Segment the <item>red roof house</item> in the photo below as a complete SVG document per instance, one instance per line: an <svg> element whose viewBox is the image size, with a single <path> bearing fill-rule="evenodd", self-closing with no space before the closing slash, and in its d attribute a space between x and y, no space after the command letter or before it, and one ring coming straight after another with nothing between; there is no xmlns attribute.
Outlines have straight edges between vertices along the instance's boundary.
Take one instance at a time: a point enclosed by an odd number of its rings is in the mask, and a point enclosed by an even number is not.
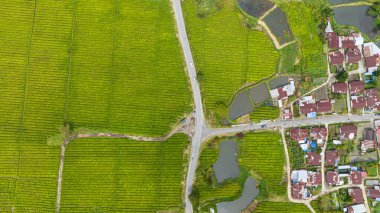
<svg viewBox="0 0 380 213"><path fill-rule="evenodd" d="M325 127L319 128L321 127L314 127L312 128L311 128L310 132L310 136L315 139L326 139L327 135L327 129Z"/></svg>
<svg viewBox="0 0 380 213"><path fill-rule="evenodd" d="M380 108L380 101L378 93L378 90L374 89L368 89L364 91L364 95L366 96L367 103L367 107L375 110L379 110Z"/></svg>
<svg viewBox="0 0 380 213"><path fill-rule="evenodd" d="M309 113L316 112L316 104L314 103L304 103L301 107L301 104L299 107L301 115L302 114L304 114L304 115Z"/></svg>
<svg viewBox="0 0 380 213"><path fill-rule="evenodd" d="M374 54L376 55L370 56L365 58L365 65L367 68L371 68L378 67L380 62L380 59L378 54Z"/></svg>
<svg viewBox="0 0 380 213"><path fill-rule="evenodd" d="M337 151L335 150L327 150L325 154L326 161L325 165L328 166L336 166L338 163L340 159Z"/></svg>
<svg viewBox="0 0 380 213"><path fill-rule="evenodd" d="M336 51L334 52L330 52L329 54L329 58L330 64L335 65L342 65L344 61L344 57L343 53L340 52L340 51Z"/></svg>
<svg viewBox="0 0 380 213"><path fill-rule="evenodd" d="M332 49L339 49L339 37L337 33L335 32L330 32L326 35L327 37L328 47Z"/></svg>
<svg viewBox="0 0 380 213"><path fill-rule="evenodd" d="M347 191L349 191L349 194L352 198L353 203L356 204L363 203L364 201L362 190L359 188L351 188Z"/></svg>
<svg viewBox="0 0 380 213"><path fill-rule="evenodd" d="M349 180L350 184L361 184L363 179L367 176L366 173L367 172L355 171L350 171Z"/></svg>
<svg viewBox="0 0 380 213"><path fill-rule="evenodd" d="M353 139L357 134L357 127L353 125L342 125L340 129L340 132L341 136L345 138L346 139Z"/></svg>
<svg viewBox="0 0 380 213"><path fill-rule="evenodd" d="M319 166L321 162L321 155L314 152L309 152L305 155L307 156L306 160L306 164L308 165L315 166Z"/></svg>
<svg viewBox="0 0 380 213"><path fill-rule="evenodd" d="M291 139L292 139L296 141L304 141L306 137L307 139L308 134L308 130L306 129L295 128L295 129L290 130L290 135Z"/></svg>
<svg viewBox="0 0 380 213"><path fill-rule="evenodd" d="M346 94L347 92L347 84L345 83L336 83L332 84L332 91L333 93Z"/></svg>
<svg viewBox="0 0 380 213"><path fill-rule="evenodd" d="M322 184L322 174L319 172L314 172L309 175L308 176L307 185L310 186L317 186Z"/></svg>
<svg viewBox="0 0 380 213"><path fill-rule="evenodd" d="M297 183L293 185L292 184L291 193L293 198L296 199L304 199L308 196L307 195L306 183L299 182Z"/></svg>
<svg viewBox="0 0 380 213"><path fill-rule="evenodd" d="M367 106L367 103L365 98L360 96L352 96L351 99L351 107L354 109L359 109L363 108Z"/></svg>
<svg viewBox="0 0 380 213"><path fill-rule="evenodd" d="M342 48L354 48L355 46L355 41L353 37L349 36L339 36L341 46L340 44L341 49Z"/></svg>
<svg viewBox="0 0 380 213"><path fill-rule="evenodd" d="M334 186L339 184L339 179L338 172L334 171L327 171L326 176L326 181L329 186Z"/></svg>
<svg viewBox="0 0 380 213"><path fill-rule="evenodd" d="M368 189L367 194L367 196L373 199L380 198L380 189Z"/></svg>
<svg viewBox="0 0 380 213"><path fill-rule="evenodd" d="M372 150L376 148L376 142L372 140L364 140L362 141L361 142L361 150L365 152L369 149Z"/></svg>
<svg viewBox="0 0 380 213"><path fill-rule="evenodd" d="M363 93L364 91L364 82L360 81L351 81L350 83L349 81L350 94L356 94Z"/></svg>
<svg viewBox="0 0 380 213"><path fill-rule="evenodd" d="M331 104L330 100L326 99L327 100L322 100L318 101L316 105L317 109L317 112L320 113L330 112L332 109L332 102Z"/></svg>
<svg viewBox="0 0 380 213"><path fill-rule="evenodd" d="M361 61L362 57L360 49L358 47L354 47L356 48L350 49L348 50L346 54L346 61L349 63L357 63Z"/></svg>

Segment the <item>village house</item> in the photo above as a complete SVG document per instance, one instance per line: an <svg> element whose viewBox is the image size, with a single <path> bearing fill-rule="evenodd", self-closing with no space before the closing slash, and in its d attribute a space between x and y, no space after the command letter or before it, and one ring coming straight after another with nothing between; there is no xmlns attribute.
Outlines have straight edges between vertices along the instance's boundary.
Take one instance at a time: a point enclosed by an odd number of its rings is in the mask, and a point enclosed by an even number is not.
<svg viewBox="0 0 380 213"><path fill-rule="evenodd" d="M376 142L371 140L362 140L361 143L361 147L360 145L361 150L363 153L377 149L376 148Z"/></svg>
<svg viewBox="0 0 380 213"><path fill-rule="evenodd" d="M307 188L306 187L306 183L300 182L299 183L293 184L291 188L291 194L294 199L298 199L302 200L303 199L307 199L309 197L309 193Z"/></svg>
<svg viewBox="0 0 380 213"><path fill-rule="evenodd" d="M363 93L364 91L364 82L360 81L352 81L350 82L349 83L349 87L350 93L351 95Z"/></svg>
<svg viewBox="0 0 380 213"><path fill-rule="evenodd" d="M342 94L346 94L347 92L347 84L345 83L333 83L332 86L332 93Z"/></svg>
<svg viewBox="0 0 380 213"><path fill-rule="evenodd" d="M334 49L339 49L339 37L337 33L333 31L333 29L330 22L330 17L327 17L327 22L325 30L325 32L327 43L329 48Z"/></svg>
<svg viewBox="0 0 380 213"><path fill-rule="evenodd" d="M373 199L380 200L380 186L375 186L372 188L367 189L367 196Z"/></svg>
<svg viewBox="0 0 380 213"><path fill-rule="evenodd" d="M340 134L341 138L345 139L349 139L352 140L356 137L357 133L357 127L354 125L342 125L340 129Z"/></svg>
<svg viewBox="0 0 380 213"><path fill-rule="evenodd" d="M322 174L319 172L308 172L308 177L307 184L305 185L312 187L316 187L322 184Z"/></svg>
<svg viewBox="0 0 380 213"><path fill-rule="evenodd" d="M283 99L287 99L290 96L294 95L295 91L295 88L294 81L289 81L291 82L287 85L270 90L270 94L272 98L272 99L276 99L278 102L279 107L282 107L282 101Z"/></svg>
<svg viewBox="0 0 380 213"><path fill-rule="evenodd" d="M353 38L355 42L355 46L362 46L364 43L364 39L361 34L360 32L356 33L351 33L351 35Z"/></svg>
<svg viewBox="0 0 380 213"><path fill-rule="evenodd" d="M351 105L352 109L361 109L366 107L367 106L367 102L365 98L361 96L351 96Z"/></svg>
<svg viewBox="0 0 380 213"><path fill-rule="evenodd" d="M302 183L307 183L308 177L308 171L306 170L293 170L291 173L291 178L293 183L304 182Z"/></svg>
<svg viewBox="0 0 380 213"><path fill-rule="evenodd" d="M351 205L345 208L344 207L344 212L349 213L366 213L367 211L367 210L364 204L354 204L356 205Z"/></svg>
<svg viewBox="0 0 380 213"><path fill-rule="evenodd" d="M344 61L344 55L343 53L339 51L334 51L336 52L330 52L329 55L329 60L330 64L335 65L343 65Z"/></svg>
<svg viewBox="0 0 380 213"><path fill-rule="evenodd" d="M319 113L326 113L331 111L332 109L332 104L330 100L326 99L322 100L321 100L316 103L317 111Z"/></svg>
<svg viewBox="0 0 380 213"><path fill-rule="evenodd" d="M326 139L327 135L327 129L323 127L322 128L320 127L314 127L310 129L310 134L311 138L315 139L316 141L317 139L317 143L319 146L323 146L323 145Z"/></svg>
<svg viewBox="0 0 380 213"><path fill-rule="evenodd" d="M308 135L308 131L307 129L295 128L291 130L290 131L290 135L291 139L298 142L299 143L305 143Z"/></svg>
<svg viewBox="0 0 380 213"><path fill-rule="evenodd" d="M340 165L342 166L338 166L337 169L339 176L340 177L348 177L350 174L351 170L351 166L349 165Z"/></svg>
<svg viewBox="0 0 380 213"><path fill-rule="evenodd" d="M350 188L349 187L348 192L352 199L352 202L355 204L360 204L364 202L363 194L361 189L359 188Z"/></svg>
<svg viewBox="0 0 380 213"><path fill-rule="evenodd" d="M293 118L293 116L290 109L289 108L285 108L283 111L283 119L288 120Z"/></svg>
<svg viewBox="0 0 380 213"><path fill-rule="evenodd" d="M355 48L355 39L351 36L339 36L339 44L340 48L345 48L343 49L351 48L351 49Z"/></svg>
<svg viewBox="0 0 380 213"><path fill-rule="evenodd" d="M350 171L349 178L349 184L361 184L364 178L365 179L367 177L367 173L366 172L358 171Z"/></svg>
<svg viewBox="0 0 380 213"><path fill-rule="evenodd" d="M340 160L340 158L337 151L335 150L327 150L325 153L325 157L326 161L325 165L328 166L335 166L333 167L337 166Z"/></svg>
<svg viewBox="0 0 380 213"><path fill-rule="evenodd" d="M313 96L303 96L299 101L299 106L300 114L305 115L309 118L317 117L316 116L316 105L315 100Z"/></svg>
<svg viewBox="0 0 380 213"><path fill-rule="evenodd" d="M367 104L367 109L370 110L379 110L380 108L380 101L378 91L377 89L371 88L373 89L368 89L364 91L364 94L366 98Z"/></svg>
<svg viewBox="0 0 380 213"><path fill-rule="evenodd" d="M363 53L365 60L365 66L367 67L367 71L370 73L377 71L378 68L380 64L380 56L379 58L380 53L380 49L375 43L371 42L369 43L364 43L363 46Z"/></svg>
<svg viewBox="0 0 380 213"><path fill-rule="evenodd" d="M321 155L314 152L308 152L306 155L306 164L310 166L319 166L321 163Z"/></svg>
<svg viewBox="0 0 380 213"><path fill-rule="evenodd" d="M360 49L358 47L354 47L356 48L350 49L348 50L346 54L346 62L350 64L357 63L361 61L362 59L362 55Z"/></svg>
<svg viewBox="0 0 380 213"><path fill-rule="evenodd" d="M337 172L335 171L327 171L326 176L326 182L329 186L333 186L340 185L339 177Z"/></svg>

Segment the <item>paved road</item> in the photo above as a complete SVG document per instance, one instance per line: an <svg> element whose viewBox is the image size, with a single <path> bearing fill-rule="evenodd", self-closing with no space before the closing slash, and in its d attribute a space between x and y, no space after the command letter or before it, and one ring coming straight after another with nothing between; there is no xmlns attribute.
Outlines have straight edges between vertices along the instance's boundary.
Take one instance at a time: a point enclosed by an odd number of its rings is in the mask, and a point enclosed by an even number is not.
<svg viewBox="0 0 380 213"><path fill-rule="evenodd" d="M173 0L173 5L179 38L185 58L188 73L190 80L195 106L194 110L195 124L194 134L192 138L191 150L191 154L190 159L186 181L186 212L191 213L193 212L192 206L188 196L191 192L194 179L194 174L196 169L200 146L201 142L202 128L204 125L204 118L202 102L199 85L196 76L196 72L194 63L190 47L187 36L185 25L183 18L181 4L180 0Z"/></svg>
<svg viewBox="0 0 380 213"><path fill-rule="evenodd" d="M251 131L260 130L273 129L278 128L276 129L295 127L302 126L321 125L337 123L350 122L361 122L370 121L374 119L380 119L380 116L372 114L365 115L336 115L326 116L314 118L305 118L289 120L285 120L271 121L263 122L255 124L247 124L237 125L230 128L216 128L218 129L203 128L202 137L202 141L218 135L225 135L232 134L245 131Z"/></svg>

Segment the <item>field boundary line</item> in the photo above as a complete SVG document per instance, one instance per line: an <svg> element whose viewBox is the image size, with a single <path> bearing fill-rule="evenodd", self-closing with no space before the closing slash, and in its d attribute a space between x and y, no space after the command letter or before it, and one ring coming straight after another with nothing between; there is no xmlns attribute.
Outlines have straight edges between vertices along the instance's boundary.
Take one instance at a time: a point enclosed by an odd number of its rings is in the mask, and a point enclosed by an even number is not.
<svg viewBox="0 0 380 213"><path fill-rule="evenodd" d="M37 7L37 0L34 0L34 3L33 18L29 41L27 55L27 62L25 70L24 88L23 103L22 110L20 127L21 131L19 141L19 145L18 149L19 153L17 173L17 178L15 184L15 190L17 190L18 181L20 173L21 155L22 144L24 131L24 119L25 115L26 101L28 89L29 74L30 64L30 59L32 43L34 32L36 15ZM13 201L13 206L15 206L15 202L16 196L14 196Z"/></svg>
<svg viewBox="0 0 380 213"><path fill-rule="evenodd" d="M115 17L114 24L115 24L112 30L112 54L111 67L112 65L111 73L110 86L108 96L108 102L107 111L108 115L107 116L107 121L108 127L110 126L111 118L111 99L113 92L114 88L115 76L115 46L117 31L117 23L116 16L117 14L119 1L117 0L115 0L115 14L114 12Z"/></svg>
<svg viewBox="0 0 380 213"><path fill-rule="evenodd" d="M71 38L70 44L69 59L68 72L66 86L66 93L65 112L64 119L65 121L67 120L69 95L70 86L71 70L72 61L73 43L74 37L75 19L75 14L76 4L76 0L71 1L74 3L73 6L72 19Z"/></svg>
<svg viewBox="0 0 380 213"><path fill-rule="evenodd" d="M332 8L346 7L361 6L371 6L372 4L373 3L363 1L359 1L359 2L346 3L335 5L329 6Z"/></svg>
<svg viewBox="0 0 380 213"><path fill-rule="evenodd" d="M267 16L273 11L277 8L277 5L274 5L274 6L264 13L258 20L261 21L262 20Z"/></svg>

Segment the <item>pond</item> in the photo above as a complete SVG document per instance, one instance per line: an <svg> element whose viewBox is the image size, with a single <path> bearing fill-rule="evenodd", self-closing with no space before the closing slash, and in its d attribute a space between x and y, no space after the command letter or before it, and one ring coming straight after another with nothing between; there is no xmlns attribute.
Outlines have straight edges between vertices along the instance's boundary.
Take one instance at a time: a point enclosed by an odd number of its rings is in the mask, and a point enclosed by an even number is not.
<svg viewBox="0 0 380 213"><path fill-rule="evenodd" d="M247 14L257 18L261 17L267 11L275 5L270 1L268 0L237 0L237 2L240 8Z"/></svg>
<svg viewBox="0 0 380 213"><path fill-rule="evenodd" d="M371 38L377 37L375 36L379 34L380 34L379 32L375 30L374 21L374 17L368 15L367 12L369 10L369 6L343 6L345 7L340 7L334 8L335 18L338 23L344 25L349 25L354 26L360 30L362 32L366 34Z"/></svg>
<svg viewBox="0 0 380 213"><path fill-rule="evenodd" d="M329 0L330 5L334 5L347 4L360 1L361 0Z"/></svg>
<svg viewBox="0 0 380 213"><path fill-rule="evenodd" d="M237 143L233 141L224 141L220 143L219 152L219 154L217 162L213 164L213 169L214 169L217 180L218 183L222 183L226 180L228 179L232 179L238 177L240 173L238 163L236 159L237 153Z"/></svg>
<svg viewBox="0 0 380 213"><path fill-rule="evenodd" d="M269 28L273 35L276 36L277 40L279 41L280 45L284 44L293 40L293 36L290 29L285 13L279 8L276 8L276 9L266 16L263 20Z"/></svg>
<svg viewBox="0 0 380 213"><path fill-rule="evenodd" d="M248 93L254 103L254 104L258 104L263 102L269 99L270 98L268 89L266 83L262 83L258 85L248 89Z"/></svg>
<svg viewBox="0 0 380 213"><path fill-rule="evenodd" d="M241 197L236 200L228 202L222 202L217 204L217 212L220 213L240 213L257 197L259 193L259 189L257 187L257 181L251 177L248 177L246 180L244 185L244 189Z"/></svg>
<svg viewBox="0 0 380 213"><path fill-rule="evenodd" d="M271 90L274 89L278 88L279 87L285 86L285 85L289 84L289 80L287 76L281 76L279 77L274 79L269 82L269 86Z"/></svg>
<svg viewBox="0 0 380 213"><path fill-rule="evenodd" d="M246 91L242 91L236 95L232 103L229 107L229 110L228 117L230 120L234 120L242 116L250 113L254 111L254 109L249 97Z"/></svg>

